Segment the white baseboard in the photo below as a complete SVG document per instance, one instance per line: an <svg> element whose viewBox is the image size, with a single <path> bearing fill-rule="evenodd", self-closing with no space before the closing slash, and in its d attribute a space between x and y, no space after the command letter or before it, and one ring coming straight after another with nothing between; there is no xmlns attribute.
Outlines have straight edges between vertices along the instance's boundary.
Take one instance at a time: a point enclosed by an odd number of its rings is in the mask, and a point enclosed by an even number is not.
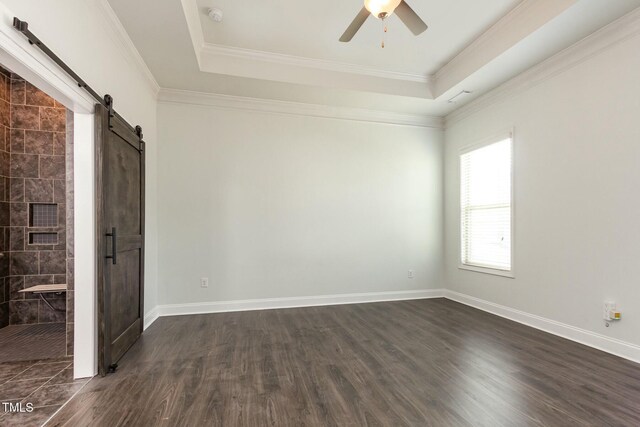
<svg viewBox="0 0 640 427"><path fill-rule="evenodd" d="M273 298L196 303L159 305L148 313L145 317L145 329L159 317L167 316L201 314L228 312L260 310L318 306L364 303L405 300L436 298L442 298L444 294L444 289L427 289L421 290L348 294L314 296L302 297Z"/></svg>
<svg viewBox="0 0 640 427"><path fill-rule="evenodd" d="M481 310L606 352L635 362L640 363L640 346L556 321L446 289L426 289L424 290L347 294L300 297L274 298L195 303L158 305L144 316L144 329L148 328L158 317L170 316L260 310L350 304L436 298L446 298Z"/></svg>
<svg viewBox="0 0 640 427"><path fill-rule="evenodd" d="M143 330L146 330L159 316L159 314L158 305L151 310L147 313L145 315L143 321Z"/></svg>
<svg viewBox="0 0 640 427"><path fill-rule="evenodd" d="M470 296L449 290L444 290L444 297L451 300L476 308L513 321L568 339L635 362L640 363L640 346L556 321Z"/></svg>

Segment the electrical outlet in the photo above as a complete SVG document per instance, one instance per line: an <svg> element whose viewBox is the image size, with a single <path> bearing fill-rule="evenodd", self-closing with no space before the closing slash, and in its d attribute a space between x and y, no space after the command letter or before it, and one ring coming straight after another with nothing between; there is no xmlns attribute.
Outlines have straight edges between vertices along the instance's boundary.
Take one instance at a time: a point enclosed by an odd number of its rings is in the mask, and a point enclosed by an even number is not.
<svg viewBox="0 0 640 427"><path fill-rule="evenodd" d="M612 314L616 312L616 303L613 301L605 301L603 307L603 319L607 321L614 320L612 316Z"/></svg>
<svg viewBox="0 0 640 427"><path fill-rule="evenodd" d="M413 279L415 276L414 271L412 270L408 270L408 277L409 279Z"/></svg>
<svg viewBox="0 0 640 427"><path fill-rule="evenodd" d="M200 280L200 284L201 288L208 288L209 284L209 279L207 278L201 278Z"/></svg>

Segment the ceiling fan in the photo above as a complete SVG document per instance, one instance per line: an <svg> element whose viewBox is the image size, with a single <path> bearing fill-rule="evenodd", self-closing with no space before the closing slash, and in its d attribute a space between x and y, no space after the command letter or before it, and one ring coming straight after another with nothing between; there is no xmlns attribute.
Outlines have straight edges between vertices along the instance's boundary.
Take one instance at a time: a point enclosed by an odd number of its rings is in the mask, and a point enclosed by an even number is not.
<svg viewBox="0 0 640 427"><path fill-rule="evenodd" d="M427 25L404 0L364 0L364 6L340 38L340 42L349 42L361 27L370 15L383 20L395 12L399 19L411 30L414 35L418 35L425 31L428 27Z"/></svg>

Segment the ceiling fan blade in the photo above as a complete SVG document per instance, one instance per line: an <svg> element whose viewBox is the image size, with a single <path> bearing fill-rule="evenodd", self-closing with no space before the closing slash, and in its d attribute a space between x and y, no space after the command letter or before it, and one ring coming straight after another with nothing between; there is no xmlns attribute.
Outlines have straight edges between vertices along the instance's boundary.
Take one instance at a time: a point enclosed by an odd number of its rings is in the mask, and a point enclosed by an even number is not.
<svg viewBox="0 0 640 427"><path fill-rule="evenodd" d="M349 42L354 36L364 23L370 15L370 13L367 9L363 7L362 9L354 19L339 40L341 42Z"/></svg>
<svg viewBox="0 0 640 427"><path fill-rule="evenodd" d="M403 23L411 30L414 35L418 35L425 31L428 27L427 25L406 2L403 0L402 1L395 10L394 12Z"/></svg>

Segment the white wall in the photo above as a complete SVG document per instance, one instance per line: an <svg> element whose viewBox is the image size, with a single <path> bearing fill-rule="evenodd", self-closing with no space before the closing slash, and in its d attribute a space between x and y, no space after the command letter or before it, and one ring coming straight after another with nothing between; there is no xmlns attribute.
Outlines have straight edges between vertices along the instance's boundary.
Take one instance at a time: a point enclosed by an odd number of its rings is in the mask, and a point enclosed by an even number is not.
<svg viewBox="0 0 640 427"><path fill-rule="evenodd" d="M126 43L115 29L113 21L109 20L109 9L105 8L106 0L65 0L51 1L31 0L0 0L4 5L19 18L29 23L29 29L44 42L93 88L100 94L108 93L114 97L116 110L133 125L141 124L147 143L146 209L147 233L145 271L145 313L157 305L157 280L156 159L156 94L134 56L128 50ZM2 25L12 25L8 21Z"/></svg>
<svg viewBox="0 0 640 427"><path fill-rule="evenodd" d="M442 170L441 131L433 129L291 115L283 115L160 102L158 115L159 131L159 248L160 304L172 304L441 288L442 218ZM210 278L209 289L200 288L200 277ZM416 279L407 279L408 269L416 270Z"/></svg>
<svg viewBox="0 0 640 427"><path fill-rule="evenodd" d="M448 288L478 298L635 344L640 344L640 270L637 263L640 250L640 78L640 39L635 22L636 35L621 41L528 89L486 107L463 119L447 125L445 149L445 276ZM515 280L458 269L459 233L459 182L458 157L460 148L512 125L515 129ZM622 322L606 329L602 318L602 304L605 299L615 299L623 313Z"/></svg>

